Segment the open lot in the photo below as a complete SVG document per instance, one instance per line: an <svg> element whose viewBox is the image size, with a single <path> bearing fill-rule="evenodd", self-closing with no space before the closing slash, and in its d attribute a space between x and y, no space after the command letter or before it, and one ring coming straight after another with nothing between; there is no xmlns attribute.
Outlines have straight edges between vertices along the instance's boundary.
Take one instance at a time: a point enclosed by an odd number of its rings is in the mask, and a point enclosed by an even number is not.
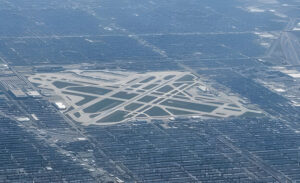
<svg viewBox="0 0 300 183"><path fill-rule="evenodd" d="M258 111L247 109L243 104L241 99L235 96L228 96L224 93L217 91L192 73L180 71L156 72L144 72L140 73L134 72L127 72L116 70L67 70L67 71L55 73L37 73L29 76L29 80L40 87L42 93L51 93L51 99L54 103L58 101L63 103L68 107L61 111L74 120L80 122L85 125L96 124L112 124L124 122L129 120L142 119L148 120L155 119L168 119L171 117L208 117L224 118L232 116L236 116L259 113Z"/></svg>

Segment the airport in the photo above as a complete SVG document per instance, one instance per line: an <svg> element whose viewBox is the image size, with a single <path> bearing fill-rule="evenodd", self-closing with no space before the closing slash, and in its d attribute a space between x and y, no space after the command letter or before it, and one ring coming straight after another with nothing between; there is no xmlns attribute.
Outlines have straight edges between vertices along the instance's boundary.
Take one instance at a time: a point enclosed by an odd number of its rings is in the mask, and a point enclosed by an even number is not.
<svg viewBox="0 0 300 183"><path fill-rule="evenodd" d="M232 116L239 116L250 113L259 115L262 112L255 110L247 109L240 98L233 96L227 96L226 94L216 90L191 73L185 71L153 72L145 72L141 73L135 72L127 72L115 70L111 71L107 70L64 70L66 71L55 73L36 73L28 77L30 81L40 88L42 94L50 95L50 99L64 114L72 119L85 125L95 124L100 125L106 125L120 123L135 120L168 119L172 117L193 117L197 116L205 118L224 118Z"/></svg>

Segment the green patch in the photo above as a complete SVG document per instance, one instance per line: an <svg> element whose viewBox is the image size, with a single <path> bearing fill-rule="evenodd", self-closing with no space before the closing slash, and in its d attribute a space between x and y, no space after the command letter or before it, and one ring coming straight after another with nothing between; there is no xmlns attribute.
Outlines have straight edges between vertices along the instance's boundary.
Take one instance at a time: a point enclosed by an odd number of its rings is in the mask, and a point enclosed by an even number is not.
<svg viewBox="0 0 300 183"><path fill-rule="evenodd" d="M147 86L142 89L148 90L153 88L157 86L159 84L151 84Z"/></svg>
<svg viewBox="0 0 300 183"><path fill-rule="evenodd" d="M187 97L176 95L172 97L182 99L186 100L189 100L189 98Z"/></svg>
<svg viewBox="0 0 300 183"><path fill-rule="evenodd" d="M138 83L147 83L155 79L155 77L153 76L150 77Z"/></svg>
<svg viewBox="0 0 300 183"><path fill-rule="evenodd" d="M126 119L131 118L135 115L132 114L130 114L124 117Z"/></svg>
<svg viewBox="0 0 300 183"><path fill-rule="evenodd" d="M86 87L70 87L66 89L69 90L81 92L92 94L103 95L111 91L113 90L111 90L102 88L89 86L84 86Z"/></svg>
<svg viewBox="0 0 300 183"><path fill-rule="evenodd" d="M244 114L239 117L248 118L253 118L266 116L262 113L249 112L245 112Z"/></svg>
<svg viewBox="0 0 300 183"><path fill-rule="evenodd" d="M112 99L104 99L100 101L82 110L86 113L94 113L104 111L115 107L122 103L123 103L123 101Z"/></svg>
<svg viewBox="0 0 300 183"><path fill-rule="evenodd" d="M138 111L136 112L142 112L151 107L151 105L148 105L144 107Z"/></svg>
<svg viewBox="0 0 300 183"><path fill-rule="evenodd" d="M81 106L97 98L98 97L86 95L76 93L63 91L62 93L64 94L78 96L83 97L83 99L76 103L75 104L75 105L80 106Z"/></svg>
<svg viewBox="0 0 300 183"><path fill-rule="evenodd" d="M144 114L140 114L136 117L141 118L143 118L148 117Z"/></svg>
<svg viewBox="0 0 300 183"><path fill-rule="evenodd" d="M100 115L101 114L93 114L89 115L90 118L94 118Z"/></svg>
<svg viewBox="0 0 300 183"><path fill-rule="evenodd" d="M130 104L124 107L126 108L123 109L130 111L134 111L144 105L142 104L136 103L132 103Z"/></svg>
<svg viewBox="0 0 300 183"><path fill-rule="evenodd" d="M126 83L127 84L132 83L132 82L137 80L137 78L135 78L131 80Z"/></svg>
<svg viewBox="0 0 300 183"><path fill-rule="evenodd" d="M179 108L192 110L204 112L210 112L214 111L217 107L208 105L195 103L182 101L168 99L160 104L163 105L173 107Z"/></svg>
<svg viewBox="0 0 300 183"><path fill-rule="evenodd" d="M179 88L181 90L182 90L189 86L190 85L184 85ZM185 92L184 90L183 92Z"/></svg>
<svg viewBox="0 0 300 183"><path fill-rule="evenodd" d="M186 96L182 93L180 92L176 94L179 96Z"/></svg>
<svg viewBox="0 0 300 183"><path fill-rule="evenodd" d="M193 81L195 77L191 75L186 75L182 77L175 81L178 82L189 81Z"/></svg>
<svg viewBox="0 0 300 183"><path fill-rule="evenodd" d="M223 117L216 116L214 115L204 114L203 117L216 118L221 118Z"/></svg>
<svg viewBox="0 0 300 183"><path fill-rule="evenodd" d="M120 87L116 86L105 86L107 87L115 89L118 89Z"/></svg>
<svg viewBox="0 0 300 183"><path fill-rule="evenodd" d="M115 112L97 121L98 123L101 122L119 122L125 119L125 117L128 113L129 112L119 110Z"/></svg>
<svg viewBox="0 0 300 183"><path fill-rule="evenodd" d="M74 80L74 82L87 85L97 85L97 84L89 82L82 81Z"/></svg>
<svg viewBox="0 0 300 183"><path fill-rule="evenodd" d="M228 104L228 106L232 107L239 108L239 106L235 104Z"/></svg>
<svg viewBox="0 0 300 183"><path fill-rule="evenodd" d="M145 93L144 92L146 91L144 90L137 90L137 92Z"/></svg>
<svg viewBox="0 0 300 183"><path fill-rule="evenodd" d="M168 108L166 108L167 110L168 111L174 115L186 115L195 114L195 113L187 111L174 109Z"/></svg>
<svg viewBox="0 0 300 183"><path fill-rule="evenodd" d="M200 101L204 100L208 101L206 100L211 101L215 100L210 98L204 97L197 97L194 99L198 100L202 100Z"/></svg>
<svg viewBox="0 0 300 183"><path fill-rule="evenodd" d="M225 108L223 109L233 111L240 112L242 110L230 108Z"/></svg>
<svg viewBox="0 0 300 183"><path fill-rule="evenodd" d="M147 115L152 116L167 116L170 114L166 112L166 111L159 107L155 106L145 112Z"/></svg>
<svg viewBox="0 0 300 183"><path fill-rule="evenodd" d="M55 87L60 89L71 86L80 86L77 84L67 82L59 81L55 81L51 83L55 86Z"/></svg>
<svg viewBox="0 0 300 183"><path fill-rule="evenodd" d="M178 87L184 84L185 83L173 83L173 86Z"/></svg>
<svg viewBox="0 0 300 183"><path fill-rule="evenodd" d="M164 80L169 80L175 77L175 75L169 75L165 77L164 76Z"/></svg>
<svg viewBox="0 0 300 183"><path fill-rule="evenodd" d="M157 91L165 93L172 91L173 89L171 86L167 85L165 86L164 86L161 88L157 90Z"/></svg>
<svg viewBox="0 0 300 183"><path fill-rule="evenodd" d="M137 96L139 94L134 93L130 93L121 91L122 92L115 93L117 94L112 95L112 97L123 99L131 99Z"/></svg>
<svg viewBox="0 0 300 183"><path fill-rule="evenodd" d="M192 95L186 91L183 91L185 94L191 97L192 97Z"/></svg>
<svg viewBox="0 0 300 183"><path fill-rule="evenodd" d="M157 98L158 97L150 96L145 96L140 99L137 101L148 103L146 102L150 102Z"/></svg>
<svg viewBox="0 0 300 183"><path fill-rule="evenodd" d="M177 90L173 90L175 91L171 92L172 96L173 95L177 93L179 92Z"/></svg>
<svg viewBox="0 0 300 183"><path fill-rule="evenodd" d="M41 85L41 84L33 82L30 82L36 87L40 87Z"/></svg>
<svg viewBox="0 0 300 183"><path fill-rule="evenodd" d="M70 107L69 108L69 109L63 113L66 113L71 112L69 111L76 109L72 106Z"/></svg>
<svg viewBox="0 0 300 183"><path fill-rule="evenodd" d="M133 88L137 88L141 86L141 84L137 84L130 86Z"/></svg>
<svg viewBox="0 0 300 183"><path fill-rule="evenodd" d="M163 95L163 93L155 92L150 93L154 95L160 95L158 96Z"/></svg>
<svg viewBox="0 0 300 183"><path fill-rule="evenodd" d="M220 102L206 102L208 103L218 105L224 105L224 103Z"/></svg>
<svg viewBox="0 0 300 183"><path fill-rule="evenodd" d="M81 116L79 112L78 112L74 113L74 115L75 117L80 118Z"/></svg>
<svg viewBox="0 0 300 183"><path fill-rule="evenodd" d="M161 98L157 99L157 100L152 103L155 104L156 104L162 101L163 99L164 101L164 98Z"/></svg>

